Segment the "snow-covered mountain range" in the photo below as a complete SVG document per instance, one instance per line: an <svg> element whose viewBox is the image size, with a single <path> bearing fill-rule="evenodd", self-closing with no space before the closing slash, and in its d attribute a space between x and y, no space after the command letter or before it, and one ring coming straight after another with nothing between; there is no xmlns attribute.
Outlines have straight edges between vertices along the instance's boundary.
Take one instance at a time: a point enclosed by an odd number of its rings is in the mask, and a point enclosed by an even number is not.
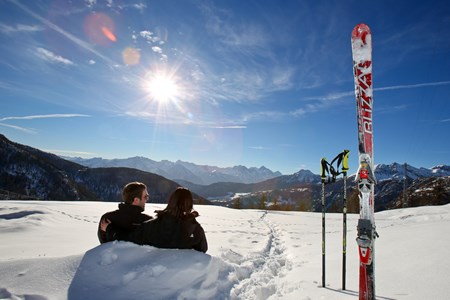
<svg viewBox="0 0 450 300"><path fill-rule="evenodd" d="M152 201L156 203L164 203L168 195L175 187L182 185L194 192L199 203L207 203L207 199L229 206L237 194L242 198L243 208L249 208L264 197L267 204L274 203L275 198L279 204L287 204L293 210L316 211L320 209L321 189L321 177L308 170L302 170L290 175L281 175L266 168L248 168L241 166L230 168L222 168L207 166L200 166L190 163L179 161L175 163L165 161L158 163L146 158L129 158L127 167L119 160L94 159L92 167L87 167L40 150L12 142L0 134L0 199L14 199L69 200L81 200L121 201L120 191L124 184L132 180L145 182L148 186ZM381 164L376 166L375 172L378 182L375 188L377 200L376 211L400 207L450 203L450 166L440 165L429 169L406 166L406 179L404 183L405 165L396 163L387 165ZM342 201L342 176L335 183L327 185L327 208L338 211ZM349 211L359 211L357 192L353 175L348 178L347 184L349 199ZM182 175L189 176L187 180L177 179L171 180L166 178L165 174L178 169L184 172L174 172L173 179ZM253 178L253 181L267 176L272 178L252 183L245 183L236 178ZM202 182L211 182L220 178L220 181L208 185L192 183L193 179L203 177ZM143 170L142 166L158 168L152 172ZM402 195L406 195L409 200L404 202Z"/></svg>
<svg viewBox="0 0 450 300"><path fill-rule="evenodd" d="M198 185L208 185L221 182L241 183L248 184L261 182L272 179L276 179L285 182L286 185L298 183L320 183L321 179L319 175L315 174L309 170L302 169L295 173L290 175L282 175L279 171L274 172L263 166L259 168L253 167L238 166L230 167L222 167L203 165L198 165L193 163L181 161L172 162L167 160L155 161L145 157L134 157L123 159L109 159L97 158L87 159L76 157L63 157L66 159L84 166L91 168L122 167L132 168L156 174L175 181L192 183ZM412 180L419 178L450 176L450 166L444 165L440 165L429 168L417 168L408 164L406 168L407 178ZM378 181L389 180L403 180L405 173L405 165L394 162L390 164L377 164L375 167L375 174Z"/></svg>
<svg viewBox="0 0 450 300"><path fill-rule="evenodd" d="M76 157L63 157L66 159L79 164L90 168L109 167L125 167L137 169L148 172L154 173L169 179L176 181L188 181L195 184L203 185L207 185L220 182L255 183L283 175L279 171L274 172L263 166L259 168L253 167L249 168L241 165L232 167L222 167L203 165L198 165L193 163L181 161L172 162L167 160L156 161L143 157L134 157L123 159L109 159L97 158L87 159Z"/></svg>
<svg viewBox="0 0 450 300"><path fill-rule="evenodd" d="M450 176L450 166L444 165L440 165L430 168L432 169L422 168L416 168L410 165L406 165L406 169L407 179L413 180L419 178L435 177ZM390 180L394 179L399 180L403 180L405 175L405 164L393 163L388 165L384 164L379 164L375 166L375 173L377 181Z"/></svg>

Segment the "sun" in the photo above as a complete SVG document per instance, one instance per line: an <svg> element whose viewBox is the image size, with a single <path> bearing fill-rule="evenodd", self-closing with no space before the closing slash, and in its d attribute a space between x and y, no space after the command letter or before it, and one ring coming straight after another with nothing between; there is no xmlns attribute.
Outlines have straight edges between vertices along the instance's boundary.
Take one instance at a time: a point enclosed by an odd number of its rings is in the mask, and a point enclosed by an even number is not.
<svg viewBox="0 0 450 300"><path fill-rule="evenodd" d="M159 74L159 75L151 76L148 80L145 85L146 90L150 93L151 98L159 102L166 102L171 99L175 98L178 94L179 90L177 85L174 79L168 76Z"/></svg>

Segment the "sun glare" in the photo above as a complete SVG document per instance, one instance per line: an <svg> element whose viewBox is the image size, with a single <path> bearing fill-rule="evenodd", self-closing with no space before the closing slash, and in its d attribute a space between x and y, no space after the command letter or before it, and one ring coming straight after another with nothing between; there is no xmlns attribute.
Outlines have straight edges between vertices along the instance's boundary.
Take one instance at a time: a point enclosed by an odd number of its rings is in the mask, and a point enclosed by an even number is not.
<svg viewBox="0 0 450 300"><path fill-rule="evenodd" d="M173 79L166 76L161 75L153 77L149 80L146 87L150 94L152 98L160 102L165 102L177 96L178 92L177 86Z"/></svg>

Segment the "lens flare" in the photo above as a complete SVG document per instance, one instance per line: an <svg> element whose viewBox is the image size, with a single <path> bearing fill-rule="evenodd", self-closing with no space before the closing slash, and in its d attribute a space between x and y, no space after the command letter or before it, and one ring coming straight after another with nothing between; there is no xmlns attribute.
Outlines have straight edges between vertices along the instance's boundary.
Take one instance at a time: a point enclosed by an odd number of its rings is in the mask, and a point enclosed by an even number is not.
<svg viewBox="0 0 450 300"><path fill-rule="evenodd" d="M103 33L110 41L114 42L118 41L117 40L116 36L112 33L110 29L106 27L102 27L101 29Z"/></svg>
<svg viewBox="0 0 450 300"><path fill-rule="evenodd" d="M127 65L135 65L139 63L140 61L141 54L140 53L137 49L129 47L122 52L122 56L123 62Z"/></svg>
<svg viewBox="0 0 450 300"><path fill-rule="evenodd" d="M113 42L117 41L116 37L113 33L115 30L114 22L110 17L103 13L93 13L86 17L84 24L84 29L85 33L88 37L92 43L105 46L109 45Z"/></svg>

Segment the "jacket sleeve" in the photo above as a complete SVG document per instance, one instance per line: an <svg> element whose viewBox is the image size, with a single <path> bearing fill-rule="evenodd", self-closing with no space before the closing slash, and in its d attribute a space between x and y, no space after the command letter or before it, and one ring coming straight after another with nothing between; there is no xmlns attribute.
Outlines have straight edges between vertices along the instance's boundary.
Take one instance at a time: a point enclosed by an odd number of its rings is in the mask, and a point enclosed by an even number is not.
<svg viewBox="0 0 450 300"><path fill-rule="evenodd" d="M106 232L101 230L100 223L101 223L103 219L108 219L108 214L104 214L100 219L99 221L97 235L100 243L102 244L107 242L111 240L109 240L107 239Z"/></svg>
<svg viewBox="0 0 450 300"><path fill-rule="evenodd" d="M201 225L197 223L194 230L193 235L194 242L193 247L193 249L206 253L208 249L208 246L206 236L204 230Z"/></svg>
<svg viewBox="0 0 450 300"><path fill-rule="evenodd" d="M99 223L97 235L100 243L102 244L107 242L106 232L105 232L100 229L100 225Z"/></svg>
<svg viewBox="0 0 450 300"><path fill-rule="evenodd" d="M147 244L148 245L153 245L154 241L155 233L155 219L151 219L150 221L143 223L135 228L134 230L123 230L111 224L107 227L106 234L106 239L109 241L116 240L133 242L133 243L141 245Z"/></svg>
<svg viewBox="0 0 450 300"><path fill-rule="evenodd" d="M112 224L109 224L107 228L105 233L105 237L106 241L120 240L123 241L131 241L131 234L130 230L121 230Z"/></svg>

